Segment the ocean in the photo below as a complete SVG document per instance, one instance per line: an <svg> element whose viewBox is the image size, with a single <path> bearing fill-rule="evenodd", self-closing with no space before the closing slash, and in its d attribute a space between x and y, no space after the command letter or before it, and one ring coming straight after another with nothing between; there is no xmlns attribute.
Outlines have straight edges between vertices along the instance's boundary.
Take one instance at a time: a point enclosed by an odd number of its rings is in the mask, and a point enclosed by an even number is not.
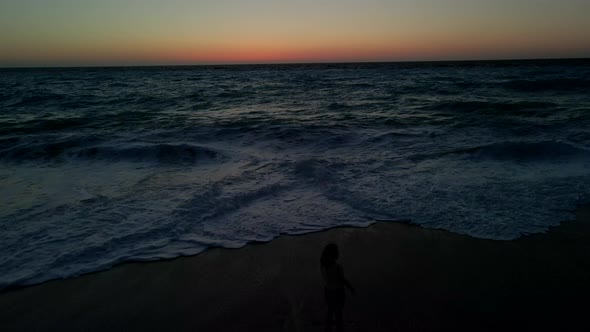
<svg viewBox="0 0 590 332"><path fill-rule="evenodd" d="M300 234L340 226L366 226L377 221L402 222L481 238L506 241L541 232L572 219L576 205L590 202L590 60L538 60L520 61L202 66L30 69L0 69L0 288L14 287L106 269L121 262L158 260L196 254L210 247L238 248L250 242L266 242L281 234Z"/></svg>

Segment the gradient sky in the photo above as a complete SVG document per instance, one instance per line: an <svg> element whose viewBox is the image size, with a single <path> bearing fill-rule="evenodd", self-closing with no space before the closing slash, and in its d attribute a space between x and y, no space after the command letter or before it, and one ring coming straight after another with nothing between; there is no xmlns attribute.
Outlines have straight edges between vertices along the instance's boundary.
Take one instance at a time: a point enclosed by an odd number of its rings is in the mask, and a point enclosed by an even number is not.
<svg viewBox="0 0 590 332"><path fill-rule="evenodd" d="M274 0L0 0L0 66L56 66L232 63L437 60L529 58L590 57L590 0Z"/></svg>

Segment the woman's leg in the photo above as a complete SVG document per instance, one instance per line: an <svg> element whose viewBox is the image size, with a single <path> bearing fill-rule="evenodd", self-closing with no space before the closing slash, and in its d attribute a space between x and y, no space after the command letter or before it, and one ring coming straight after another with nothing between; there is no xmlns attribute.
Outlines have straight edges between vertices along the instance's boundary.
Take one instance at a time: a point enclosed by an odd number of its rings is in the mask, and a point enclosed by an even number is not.
<svg viewBox="0 0 590 332"><path fill-rule="evenodd" d="M335 318L336 322L336 331L340 332L343 331L343 309L346 297L344 288L341 291L337 293L337 296L335 300L334 311Z"/></svg>
<svg viewBox="0 0 590 332"><path fill-rule="evenodd" d="M340 332L343 331L343 307L338 307L334 312L336 323L336 331Z"/></svg>
<svg viewBox="0 0 590 332"><path fill-rule="evenodd" d="M330 332L332 331L332 327L334 312L333 308L329 305L328 305L325 322L325 330L326 332Z"/></svg>
<svg viewBox="0 0 590 332"><path fill-rule="evenodd" d="M331 332L332 330L333 317L335 312L334 311L334 301L332 292L331 292L327 289L325 289L325 297L327 308L325 322L325 331L327 332Z"/></svg>

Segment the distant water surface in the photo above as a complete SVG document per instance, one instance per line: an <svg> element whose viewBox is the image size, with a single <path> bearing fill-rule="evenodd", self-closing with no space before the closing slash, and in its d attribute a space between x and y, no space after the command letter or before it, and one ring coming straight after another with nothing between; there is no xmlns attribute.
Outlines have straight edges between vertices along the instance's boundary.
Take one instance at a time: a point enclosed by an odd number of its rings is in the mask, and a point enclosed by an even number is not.
<svg viewBox="0 0 590 332"><path fill-rule="evenodd" d="M22 69L0 70L0 288L35 283L104 269L123 261L152 260L195 254L211 246L239 247L250 241L267 241L282 233L297 234L343 225L367 225L377 220L397 220L487 239L512 240L524 235L542 232L571 218L576 204L589 201L590 185L590 60L550 61L285 65L117 68Z"/></svg>

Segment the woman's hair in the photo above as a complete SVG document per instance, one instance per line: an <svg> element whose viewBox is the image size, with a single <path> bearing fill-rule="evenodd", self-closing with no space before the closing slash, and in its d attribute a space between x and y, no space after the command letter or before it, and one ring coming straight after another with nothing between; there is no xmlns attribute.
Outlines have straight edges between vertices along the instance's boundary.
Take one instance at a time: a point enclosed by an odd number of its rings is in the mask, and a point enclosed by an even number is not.
<svg viewBox="0 0 590 332"><path fill-rule="evenodd" d="M328 267L335 263L338 258L339 254L338 247L335 243L331 243L327 245L326 246L323 251L321 256L320 261L322 267Z"/></svg>

